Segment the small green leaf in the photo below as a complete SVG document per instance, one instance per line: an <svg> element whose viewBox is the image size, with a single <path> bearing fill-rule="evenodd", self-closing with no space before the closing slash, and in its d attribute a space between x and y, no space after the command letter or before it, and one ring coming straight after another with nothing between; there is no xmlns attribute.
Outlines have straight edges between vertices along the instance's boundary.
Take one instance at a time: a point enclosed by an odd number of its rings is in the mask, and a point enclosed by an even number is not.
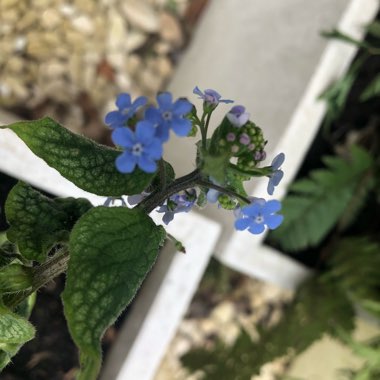
<svg viewBox="0 0 380 380"><path fill-rule="evenodd" d="M17 292L28 289L32 286L32 277L31 268L25 266L18 263L14 263L0 268L0 294Z"/></svg>
<svg viewBox="0 0 380 380"><path fill-rule="evenodd" d="M8 128L15 132L35 154L44 160L47 164L55 169L63 176L82 189L99 195L112 196L131 195L140 193L149 185L155 174L149 174L137 169L131 174L123 174L117 171L114 161L121 152L98 144L82 136L73 133L49 118L33 121L18 122L2 128Z"/></svg>
<svg viewBox="0 0 380 380"><path fill-rule="evenodd" d="M27 320L17 314L12 312L8 309L0 302L0 371L9 363L11 359L18 351L23 344L35 337L35 329Z"/></svg>
<svg viewBox="0 0 380 380"><path fill-rule="evenodd" d="M12 242L17 244L22 255L29 260L35 260L41 262L45 260L50 249L58 242L66 241L74 224L80 215L92 207L89 201L82 199L69 198L52 200L43 195L25 183L19 182L11 191L8 196L5 207L6 217L11 227L7 232L8 239Z"/></svg>
<svg viewBox="0 0 380 380"><path fill-rule="evenodd" d="M101 361L100 340L106 328L113 323L121 312L131 301L156 259L159 247L164 241L165 233L162 227L156 226L150 217L137 209L97 207L86 213L77 223L73 229L70 239L70 259L67 274L66 287L63 294L64 309L70 332L75 342L79 346L82 368L80 379L86 380L95 379Z"/></svg>
<svg viewBox="0 0 380 380"><path fill-rule="evenodd" d="M380 38L380 21L375 20L367 26L367 29L368 33L375 37Z"/></svg>

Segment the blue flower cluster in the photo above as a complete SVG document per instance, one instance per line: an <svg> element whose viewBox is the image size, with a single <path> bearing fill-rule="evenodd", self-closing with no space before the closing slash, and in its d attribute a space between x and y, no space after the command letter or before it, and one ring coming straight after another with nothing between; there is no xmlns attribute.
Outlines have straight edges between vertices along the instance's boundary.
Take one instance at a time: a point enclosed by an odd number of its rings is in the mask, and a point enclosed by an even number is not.
<svg viewBox="0 0 380 380"><path fill-rule="evenodd" d="M192 104L184 99L179 99L174 102L170 93L166 92L158 95L157 98L158 107L151 106L145 109L144 116L142 120L133 125L132 121L139 109L147 104L147 99L144 97L139 97L133 103L129 94L125 93L121 94L117 97L116 104L118 110L108 113L105 118L106 124L113 129L112 135L112 139L115 144L123 148L123 153L116 159L116 167L122 173L132 173L136 167L147 173L154 173L157 169L157 165L156 161L162 158L163 151L162 144L169 139L169 133L171 129L179 136L186 136L190 131L192 126L190 120L186 119L186 115L192 110Z"/></svg>
<svg viewBox="0 0 380 380"><path fill-rule="evenodd" d="M163 150L162 146L169 138L171 129L177 136L188 136L193 126L191 121L186 116L192 111L193 105L185 99L173 100L172 94L165 92L157 96L157 107L147 105L147 98L139 97L133 101L130 95L125 93L118 95L116 102L117 110L111 112L106 115L105 122L113 130L112 137L115 144L123 148L123 152L116 158L116 168L123 173L132 173L137 167L148 173L154 173L157 169L157 160L162 158ZM206 190L204 202L214 203L219 202L224 208L233 209L236 219L234 225L237 230L247 230L253 234L260 234L267 229L276 229L283 222L283 216L276 213L281 210L281 203L276 200L266 200L262 198L249 198L250 202L247 206L240 207L238 201L222 193L223 186L210 176L208 178L210 188ZM235 144L238 149L237 141L248 155L248 164L252 166L265 159L265 155L263 139L256 138L257 132L262 130L249 121L250 116L244 106L236 105L226 114L226 118L230 123L232 129L227 130L224 144ZM158 207L157 212L164 214L162 220L166 225L172 221L176 213L189 212L196 203L198 196L196 189L191 188L172 195ZM285 159L284 153L280 153L273 160L270 166L263 169L262 175L267 175L269 179L267 189L268 195L273 195L275 188L280 182L284 174L281 167ZM211 89L201 90L196 86L193 91L203 101L203 109L204 115L209 114L221 103L234 103L228 99L223 99L219 93ZM143 193L128 197L128 204L133 205L144 200L150 193ZM140 112L143 116L141 120L137 121L136 114Z"/></svg>

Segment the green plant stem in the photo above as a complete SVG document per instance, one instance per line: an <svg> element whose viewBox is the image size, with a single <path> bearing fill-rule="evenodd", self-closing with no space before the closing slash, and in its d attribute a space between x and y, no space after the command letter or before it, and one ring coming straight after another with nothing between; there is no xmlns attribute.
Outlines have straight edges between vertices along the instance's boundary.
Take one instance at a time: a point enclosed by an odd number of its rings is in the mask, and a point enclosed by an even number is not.
<svg viewBox="0 0 380 380"><path fill-rule="evenodd" d="M64 247L57 253L51 258L41 265L36 267L32 269L32 287L26 291L10 295L6 303L7 307L13 308L40 288L48 283L56 277L67 270L67 267L69 259L69 255L68 248Z"/></svg>
<svg viewBox="0 0 380 380"><path fill-rule="evenodd" d="M159 172L159 176L160 186L163 191L165 189L167 185L166 176L166 169L165 164L163 159L160 159L158 165Z"/></svg>
<svg viewBox="0 0 380 380"><path fill-rule="evenodd" d="M248 198L237 193L231 190L225 188L221 186L215 184L206 180L200 179L197 183L197 185L205 187L214 189L235 198L237 198L247 204L250 204L251 202Z"/></svg>
<svg viewBox="0 0 380 380"><path fill-rule="evenodd" d="M214 189L219 191L232 197L239 199L247 204L251 203L249 199L229 189L214 184L203 178L201 173L198 168L192 172L184 176L177 179L161 191L157 191L152 193L136 206L141 209L145 212L149 214L151 212L157 207L163 204L165 200L169 198L172 195L184 190L197 186L205 187Z"/></svg>
<svg viewBox="0 0 380 380"><path fill-rule="evenodd" d="M270 175L273 171L272 167L271 166L267 166L262 168L254 168L250 170L242 170L237 167L237 165L233 164L229 164L229 168L234 172L238 174L241 174L246 175L259 177L260 176L266 176Z"/></svg>
<svg viewBox="0 0 380 380"><path fill-rule="evenodd" d="M201 172L197 169L187 175L186 175L175 180L171 184L161 191L151 193L149 196L139 203L138 207L147 213L149 213L154 210L157 206L161 205L164 201L172 195L186 189L196 186L201 177Z"/></svg>

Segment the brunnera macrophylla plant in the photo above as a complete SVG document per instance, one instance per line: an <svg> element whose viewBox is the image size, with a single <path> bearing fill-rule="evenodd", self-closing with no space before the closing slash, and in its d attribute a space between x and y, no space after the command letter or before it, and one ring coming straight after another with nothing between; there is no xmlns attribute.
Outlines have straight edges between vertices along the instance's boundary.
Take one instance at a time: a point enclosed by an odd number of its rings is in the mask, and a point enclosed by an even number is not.
<svg viewBox="0 0 380 380"><path fill-rule="evenodd" d="M281 207L280 201L249 197L242 185L253 177L268 176L268 192L271 196L283 175L281 168L285 156L281 152L269 166L259 167L266 156L265 149L266 142L261 129L251 121L244 107L239 105L231 107L211 136L208 129L213 112L220 103L233 103L210 89L202 91L197 87L193 91L203 102L200 110L184 98L174 100L169 92L157 94L157 105L148 105L145 96L133 100L129 94L120 94L116 100L117 109L106 115L105 122L111 130L115 148L103 146L67 130L50 118L33 121L24 121L1 127L10 129L40 158L81 189L107 198L103 206L94 207L85 199L63 198L50 199L23 182L19 182L10 192L5 205L6 218L10 226L0 244L0 368L5 367L20 347L34 336L34 328L27 320L32 308L36 291L59 274L66 272L66 285L62 296L64 311L72 338L79 348L81 368L77 379L88 380L96 379L101 363L101 348L100 341L105 330L131 301L156 259L160 248L168 236L163 226L155 224L149 214L155 211L161 213L164 226L172 221L177 213L188 212L195 207L203 207L208 203L215 203L236 215L235 228L254 234L277 228L284 218L277 213ZM200 135L195 159L195 171L177 179L171 165L162 159L164 148L172 133L182 137ZM120 198L120 207L109 207ZM178 249L183 250L182 244L174 239ZM128 196L126 204L122 196Z"/></svg>

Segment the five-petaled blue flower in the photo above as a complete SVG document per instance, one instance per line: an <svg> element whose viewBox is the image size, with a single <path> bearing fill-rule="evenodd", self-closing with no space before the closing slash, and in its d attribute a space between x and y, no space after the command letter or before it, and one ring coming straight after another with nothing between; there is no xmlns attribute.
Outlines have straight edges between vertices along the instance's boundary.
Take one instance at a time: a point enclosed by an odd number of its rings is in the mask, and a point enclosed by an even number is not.
<svg viewBox="0 0 380 380"><path fill-rule="evenodd" d="M201 91L198 86L196 86L193 91L194 94L198 95L200 99L203 99L205 103L216 106L220 103L233 103L233 100L225 99L221 99L221 95L216 91L212 89L208 89L204 90L204 92Z"/></svg>
<svg viewBox="0 0 380 380"><path fill-rule="evenodd" d="M145 172L152 173L156 171L157 165L155 161L161 159L163 151L162 143L155 135L156 130L152 123L145 120L137 123L135 134L129 127L124 127L115 129L112 134L112 139L116 145L118 145L124 148L124 152L116 158L116 168L122 173L132 173L136 166Z"/></svg>
<svg viewBox="0 0 380 380"><path fill-rule="evenodd" d="M265 226L272 230L277 228L283 222L283 216L275 213L281 209L281 203L276 200L265 201L265 199L259 198L255 198L250 205L248 205L240 209L237 214L237 219L235 222L235 228L238 230L243 230L248 229L249 232L253 234L259 234L265 231Z"/></svg>
<svg viewBox="0 0 380 380"><path fill-rule="evenodd" d="M153 123L156 128L156 135L162 142L166 142L169 138L169 132L171 128L177 135L182 137L188 135L191 129L192 125L190 120L185 118L185 115L189 113L193 107L191 103L184 99L179 99L173 102L171 93L166 92L158 95L157 96L158 109L153 107L148 108L145 113L145 119Z"/></svg>
<svg viewBox="0 0 380 380"><path fill-rule="evenodd" d="M175 214L182 212L188 212L191 210L195 203L197 195L195 189L189 189L179 193L171 196L166 202L166 204L162 206L156 211L160 213L164 213L162 220L166 225L170 223L173 219Z"/></svg>
<svg viewBox="0 0 380 380"><path fill-rule="evenodd" d="M227 118L233 126L238 127L240 127L244 125L249 120L250 114L246 112L245 111L245 107L243 106L238 105L233 107L232 108L227 114Z"/></svg>
<svg viewBox="0 0 380 380"><path fill-rule="evenodd" d="M272 172L269 176L268 174L269 180L267 188L267 191L269 195L273 195L274 189L280 182L283 177L284 173L283 172L280 168L283 163L285 159L285 154L283 153L279 153L273 160L271 164Z"/></svg>
<svg viewBox="0 0 380 380"><path fill-rule="evenodd" d="M139 108L143 106L147 103L147 98L143 96L139 97L132 103L130 94L126 93L118 94L118 96L115 103L118 108L118 111L112 111L107 114L105 118L105 123L112 128L116 128L126 126L129 119L133 117Z"/></svg>

